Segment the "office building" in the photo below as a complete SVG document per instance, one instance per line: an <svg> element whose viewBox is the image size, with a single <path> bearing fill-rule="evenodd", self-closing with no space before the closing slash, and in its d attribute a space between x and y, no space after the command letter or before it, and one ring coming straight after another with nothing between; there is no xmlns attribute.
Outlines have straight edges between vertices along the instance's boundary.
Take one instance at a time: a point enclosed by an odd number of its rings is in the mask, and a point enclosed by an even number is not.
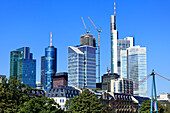
<svg viewBox="0 0 170 113"><path fill-rule="evenodd" d="M41 56L41 84L44 88L45 86L45 56Z"/></svg>
<svg viewBox="0 0 170 113"><path fill-rule="evenodd" d="M3 79L7 77L4 75L0 75L0 83L2 83Z"/></svg>
<svg viewBox="0 0 170 113"><path fill-rule="evenodd" d="M68 73L66 72L56 72L55 76L53 76L53 88L55 88L59 85L66 86L68 86Z"/></svg>
<svg viewBox="0 0 170 113"><path fill-rule="evenodd" d="M52 82L53 82L52 78L55 74L57 71L57 47L56 49L53 45L52 47L52 31L50 34L50 47L49 45L46 49L45 47L45 85L44 89L48 89L52 88L53 84Z"/></svg>
<svg viewBox="0 0 170 113"><path fill-rule="evenodd" d="M110 21L111 25L111 73L118 73L117 64L117 44L118 36L118 32L116 28L116 14L115 10L116 12L115 1L114 4L114 15L111 15L111 23Z"/></svg>
<svg viewBox="0 0 170 113"><path fill-rule="evenodd" d="M116 79L112 79L111 82L111 92L118 93L128 94L133 95L133 81L128 79L123 78L120 78Z"/></svg>
<svg viewBox="0 0 170 113"><path fill-rule="evenodd" d="M92 46L83 46L75 47L69 46L68 49L68 86L75 86L79 88L86 87L91 89L96 88L96 48Z"/></svg>
<svg viewBox="0 0 170 113"><path fill-rule="evenodd" d="M147 78L144 82L143 80L147 77L147 66L146 51L146 47L134 46L135 47L130 47L125 50L121 50L121 61L122 69L121 74L123 78L131 79L132 80L135 87L133 88L134 90L134 95L139 96L147 96Z"/></svg>
<svg viewBox="0 0 170 113"><path fill-rule="evenodd" d="M111 90L111 80L117 79L121 76L115 73L107 73L109 74L104 74L102 77L102 90L106 90L110 92Z"/></svg>
<svg viewBox="0 0 170 113"><path fill-rule="evenodd" d="M114 15L111 15L111 23L110 21L111 25L111 73L116 73L120 75L121 75L121 67L120 52L122 50L127 50L125 49L133 46L134 46L134 38L132 37L127 37L123 39L125 40L122 40L118 39L118 32L116 28L116 10L115 1L114 3Z"/></svg>
<svg viewBox="0 0 170 113"><path fill-rule="evenodd" d="M120 76L121 74L121 69L122 65L121 67L120 53L121 50L125 50L130 47L133 47L134 45L134 38L132 37L128 37L124 38L124 40L119 40L121 39L117 40L117 72Z"/></svg>
<svg viewBox="0 0 170 113"><path fill-rule="evenodd" d="M36 87L36 61L37 60L33 59L33 55L34 54L30 53L30 48L28 47L24 47L20 48L16 50L10 52L10 76L16 76L17 80L19 80L25 84L27 84L32 87Z"/></svg>

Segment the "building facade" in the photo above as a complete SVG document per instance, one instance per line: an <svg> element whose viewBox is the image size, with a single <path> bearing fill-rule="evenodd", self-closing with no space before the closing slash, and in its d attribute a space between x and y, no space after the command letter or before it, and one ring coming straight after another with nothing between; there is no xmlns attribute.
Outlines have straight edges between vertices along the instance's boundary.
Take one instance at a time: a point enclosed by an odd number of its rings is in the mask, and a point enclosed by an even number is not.
<svg viewBox="0 0 170 113"><path fill-rule="evenodd" d="M120 73L122 73L122 77L129 79L131 79L133 82L134 86L133 90L134 88L134 95L139 96L147 96L147 80L148 79L144 80L147 76L147 66L146 51L146 47L135 46L133 47L127 48L126 50L122 50L121 53L122 72Z"/></svg>
<svg viewBox="0 0 170 113"><path fill-rule="evenodd" d="M55 48L52 44L52 32L50 32L50 47L49 45L46 49L45 47L45 83L44 88L45 90L50 89L53 87L53 78L51 77L55 76L55 74L57 71L57 48ZM44 61L42 61L42 67L41 65L42 69L44 65ZM43 57L42 60L44 60Z"/></svg>
<svg viewBox="0 0 170 113"><path fill-rule="evenodd" d="M92 46L83 46L75 47L69 46L68 49L68 86L75 86L79 88L86 87L91 89L96 88L96 48Z"/></svg>
<svg viewBox="0 0 170 113"><path fill-rule="evenodd" d="M53 76L53 88L55 88L59 85L66 86L68 86L68 73L66 72L56 72L55 76Z"/></svg>
<svg viewBox="0 0 170 113"><path fill-rule="evenodd" d="M78 96L80 92L80 91L72 87L66 86L58 86L58 87L50 89L48 89L45 95L46 97L53 98L57 104L58 103L61 107L62 108L64 108L66 101L69 100L69 99L75 97L73 96Z"/></svg>
<svg viewBox="0 0 170 113"><path fill-rule="evenodd" d="M37 60L33 59L33 55L34 54L30 53L30 48L28 47L23 47L21 48L20 48L16 50L10 52L10 76L16 76L17 80L19 80L25 84L29 84L28 85L35 88L36 86L36 61Z"/></svg>
<svg viewBox="0 0 170 113"><path fill-rule="evenodd" d="M121 39L117 40L117 72L120 76L121 74L121 66L122 68L121 61L120 52L121 50L125 50L130 47L133 47L134 45L134 38L132 37L128 37L124 38L124 40L119 40Z"/></svg>
<svg viewBox="0 0 170 113"><path fill-rule="evenodd" d="M128 94L133 95L133 81L128 79L122 78L117 78L119 79L115 79L111 80L111 92L118 93Z"/></svg>
<svg viewBox="0 0 170 113"><path fill-rule="evenodd" d="M41 56L41 84L44 88L45 86L45 56Z"/></svg>
<svg viewBox="0 0 170 113"><path fill-rule="evenodd" d="M107 73L109 74L104 74L102 77L102 90L106 90L110 92L111 90L111 80L114 80L119 78L121 76L115 73Z"/></svg>

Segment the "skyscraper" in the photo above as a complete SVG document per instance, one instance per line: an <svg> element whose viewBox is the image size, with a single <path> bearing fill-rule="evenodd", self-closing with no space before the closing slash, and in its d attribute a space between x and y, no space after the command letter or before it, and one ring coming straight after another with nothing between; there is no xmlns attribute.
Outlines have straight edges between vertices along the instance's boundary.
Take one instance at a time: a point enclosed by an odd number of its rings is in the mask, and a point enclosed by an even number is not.
<svg viewBox="0 0 170 113"><path fill-rule="evenodd" d="M145 96L147 96L147 78L144 82L143 80L147 75L147 66L146 51L146 47L134 46L135 47L130 47L125 50L121 50L121 56L122 70L121 68L122 72L121 72L122 77L127 78L133 80L134 86L135 84L134 91L134 95ZM140 85L137 85L138 84Z"/></svg>
<svg viewBox="0 0 170 113"><path fill-rule="evenodd" d="M41 56L41 84L43 87L44 89L45 85L45 56Z"/></svg>
<svg viewBox="0 0 170 113"><path fill-rule="evenodd" d="M53 76L54 76L57 70L57 47L56 49L53 45L52 47L52 33L51 31L50 40L50 47L49 45L46 49L45 47L45 89L53 88L52 87L53 85L52 80L53 82L52 77Z"/></svg>
<svg viewBox="0 0 170 113"><path fill-rule="evenodd" d="M130 47L133 47L134 45L134 38L132 37L128 37L124 38L124 40L119 40L121 39L117 40L117 72L120 76L121 74L121 66L120 53L121 50L125 50Z"/></svg>
<svg viewBox="0 0 170 113"><path fill-rule="evenodd" d="M21 48L20 48L16 50L10 52L10 76L16 76L16 78L25 84L27 84L32 87L36 87L36 61L37 60L33 59L33 55L34 54L30 53L30 48L28 47L23 47Z"/></svg>
<svg viewBox="0 0 170 113"><path fill-rule="evenodd" d="M95 45L83 45L82 43L82 46L75 47L69 46L68 49L68 85L71 86L75 86L80 88L85 87L89 88L91 89L96 88L96 47L93 46ZM94 40L90 41L93 42L93 41ZM87 37L89 36L84 36Z"/></svg>
<svg viewBox="0 0 170 113"><path fill-rule="evenodd" d="M116 10L115 1L114 4L114 15L111 15L111 73L116 73L121 74L121 67L120 54L120 50L125 50L126 48L134 46L134 38L132 37L127 37L123 39L125 40L122 40L118 39L118 32L116 28Z"/></svg>
<svg viewBox="0 0 170 113"><path fill-rule="evenodd" d="M111 15L111 73L117 73L118 72L117 65L117 45L118 35L118 31L116 29L116 12L115 1L114 4L114 15Z"/></svg>

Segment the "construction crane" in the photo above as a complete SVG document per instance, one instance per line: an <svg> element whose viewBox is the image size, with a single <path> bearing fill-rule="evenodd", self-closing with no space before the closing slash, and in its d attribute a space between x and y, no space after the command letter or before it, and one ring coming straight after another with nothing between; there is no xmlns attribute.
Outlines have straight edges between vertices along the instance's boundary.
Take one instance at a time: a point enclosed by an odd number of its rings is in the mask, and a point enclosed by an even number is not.
<svg viewBox="0 0 170 113"><path fill-rule="evenodd" d="M87 30L83 17L81 17L83 24L85 28L87 34L91 32Z"/></svg>
<svg viewBox="0 0 170 113"><path fill-rule="evenodd" d="M102 30L98 30L94 23L93 22L90 18L88 15L88 17L89 19L97 31L98 33L98 83L100 83L100 32L102 32Z"/></svg>

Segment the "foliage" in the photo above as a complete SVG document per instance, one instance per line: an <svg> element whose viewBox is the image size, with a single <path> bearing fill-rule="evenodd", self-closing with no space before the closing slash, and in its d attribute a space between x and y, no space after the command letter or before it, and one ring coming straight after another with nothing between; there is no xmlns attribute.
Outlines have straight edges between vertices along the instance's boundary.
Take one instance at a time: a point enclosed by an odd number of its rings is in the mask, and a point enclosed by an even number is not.
<svg viewBox="0 0 170 113"><path fill-rule="evenodd" d="M139 110L140 113L150 113L151 101L152 100L147 100L149 101L143 101L141 106ZM159 113L163 113L164 110L162 105L158 102L158 111ZM156 113L156 111L153 111L153 113Z"/></svg>
<svg viewBox="0 0 170 113"><path fill-rule="evenodd" d="M6 78L5 78L1 84L0 82L0 113L19 113L17 112L24 113L58 113L62 112L62 111L59 105L55 103L55 101L46 97L38 98L39 97L33 98L29 96L30 90L32 90L32 88L27 85L25 85L18 80L16 80L16 77L10 77L8 81ZM58 108L55 107L57 106Z"/></svg>
<svg viewBox="0 0 170 113"><path fill-rule="evenodd" d="M6 112L10 113L13 112L17 112L21 106L22 104L23 106L24 102L28 101L30 98L28 94L30 93L28 93L31 88L26 85L23 84L14 77L10 77L10 79L8 80L5 78L1 84L0 82L0 112Z"/></svg>
<svg viewBox="0 0 170 113"><path fill-rule="evenodd" d="M99 102L99 100L95 94L89 94L91 93L87 90L84 90L78 97L74 96L76 97L72 98L68 101L67 101L65 106L68 107L68 111L70 111L74 113L103 113L104 111L103 105Z"/></svg>
<svg viewBox="0 0 170 113"><path fill-rule="evenodd" d="M29 101L24 103L24 107L19 110L19 113L60 113L65 112L60 108L59 104L58 104L53 100L55 99L52 99L45 97L40 98L36 97L35 98L31 98Z"/></svg>
<svg viewBox="0 0 170 113"><path fill-rule="evenodd" d="M170 102L164 103L167 104L163 106L164 112L165 113L170 113Z"/></svg>
<svg viewBox="0 0 170 113"><path fill-rule="evenodd" d="M92 89L93 91L95 90L98 91L96 90L101 90L101 88L96 88Z"/></svg>

